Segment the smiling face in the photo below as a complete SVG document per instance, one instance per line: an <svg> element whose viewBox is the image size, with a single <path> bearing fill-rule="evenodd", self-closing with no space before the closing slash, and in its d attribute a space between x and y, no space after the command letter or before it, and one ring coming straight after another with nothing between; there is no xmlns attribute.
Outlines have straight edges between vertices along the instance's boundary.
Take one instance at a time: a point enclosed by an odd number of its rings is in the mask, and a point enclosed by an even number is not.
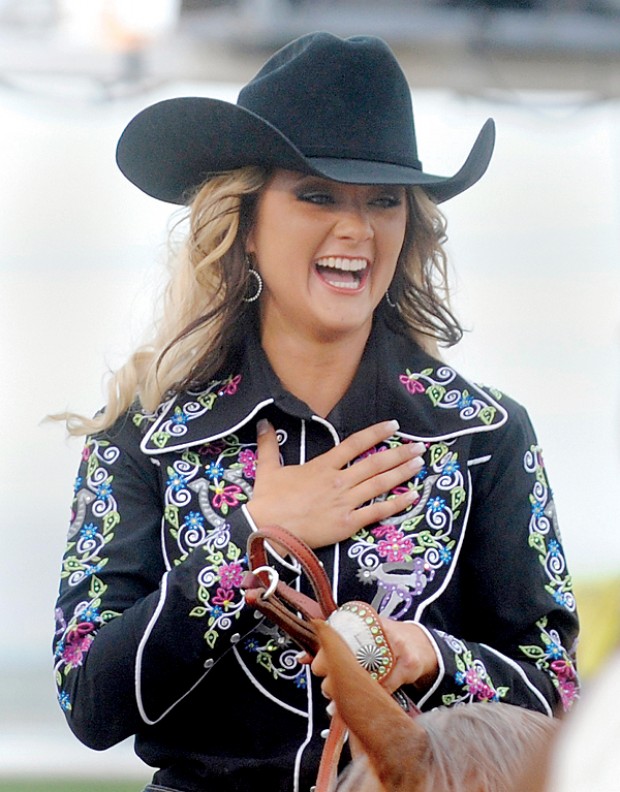
<svg viewBox="0 0 620 792"><path fill-rule="evenodd" d="M290 171L276 170L259 196L254 224L247 239L246 250L252 254L265 286L261 300L261 328L263 339L273 333L295 334L303 338L326 341L354 336L365 339L369 334L374 311L391 283L404 239L407 220L405 188L399 186L351 185Z"/></svg>

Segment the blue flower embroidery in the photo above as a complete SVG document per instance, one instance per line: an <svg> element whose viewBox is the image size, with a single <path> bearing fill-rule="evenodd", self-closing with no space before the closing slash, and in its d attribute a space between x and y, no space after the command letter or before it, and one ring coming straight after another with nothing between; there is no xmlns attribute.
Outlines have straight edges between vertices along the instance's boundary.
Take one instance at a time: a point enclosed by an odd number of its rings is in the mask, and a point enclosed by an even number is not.
<svg viewBox="0 0 620 792"><path fill-rule="evenodd" d="M99 612L97 608L89 605L80 613L80 619L84 622L97 623L100 619Z"/></svg>
<svg viewBox="0 0 620 792"><path fill-rule="evenodd" d="M83 525L80 531L80 535L85 539L90 540L94 539L97 535L98 531L97 527L94 524L90 523L89 524Z"/></svg>
<svg viewBox="0 0 620 792"><path fill-rule="evenodd" d="M539 501L534 501L531 506L532 514L536 517L540 517L544 516L544 504Z"/></svg>
<svg viewBox="0 0 620 792"><path fill-rule="evenodd" d="M204 524L204 516L198 512L191 512L184 517L184 522L187 527L191 529L201 529Z"/></svg>
<svg viewBox="0 0 620 792"><path fill-rule="evenodd" d="M437 496L429 501L428 504L429 509L434 512L440 511L445 508L446 502L443 498Z"/></svg>
<svg viewBox="0 0 620 792"><path fill-rule="evenodd" d="M439 556L443 564L448 565L452 558L452 553L449 549L444 546L439 549Z"/></svg>
<svg viewBox="0 0 620 792"><path fill-rule="evenodd" d="M167 486L172 488L176 492L177 492L185 488L187 483L187 479L182 475L175 472L169 476L167 482Z"/></svg>
<svg viewBox="0 0 620 792"><path fill-rule="evenodd" d="M99 485L97 489L97 499L106 501L112 494L112 488L109 482L106 481Z"/></svg>
<svg viewBox="0 0 620 792"><path fill-rule="evenodd" d="M71 710L71 706L69 694L65 691L61 691L58 696L58 701L62 710L66 712Z"/></svg>
<svg viewBox="0 0 620 792"><path fill-rule="evenodd" d="M450 475L454 474L459 471L460 467L459 463L455 460L452 459L447 461L444 465L442 469L442 473L445 474Z"/></svg>
<svg viewBox="0 0 620 792"><path fill-rule="evenodd" d="M223 478L224 473L224 468L220 465L214 462L210 462L205 468L206 475L209 479L214 480Z"/></svg>

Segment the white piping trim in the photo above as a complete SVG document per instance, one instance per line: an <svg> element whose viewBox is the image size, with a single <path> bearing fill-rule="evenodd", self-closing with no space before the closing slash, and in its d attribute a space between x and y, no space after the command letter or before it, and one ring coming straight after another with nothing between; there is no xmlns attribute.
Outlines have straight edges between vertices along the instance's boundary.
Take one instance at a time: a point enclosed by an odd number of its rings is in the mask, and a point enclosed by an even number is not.
<svg viewBox="0 0 620 792"><path fill-rule="evenodd" d="M327 428L331 435L335 446L340 445L341 441L339 436L334 426L328 421L317 415L313 415L312 420L322 425Z"/></svg>
<svg viewBox="0 0 620 792"><path fill-rule="evenodd" d="M160 537L162 558L167 572L171 571L173 566L170 562L167 551L166 546L166 521L164 516L162 516L161 523Z"/></svg>
<svg viewBox="0 0 620 792"><path fill-rule="evenodd" d="M299 451L299 464L302 465L306 463L306 434L307 436L306 420L301 418L300 446Z"/></svg>
<svg viewBox="0 0 620 792"><path fill-rule="evenodd" d="M218 433L199 438L190 442L179 442L173 445L168 445L164 448L148 449L146 446L152 435L158 430L162 420L167 414L169 407L162 414L145 435L140 445L141 451L146 455L151 456L189 448L216 440L229 434L234 432L247 423L264 407L274 403L274 399L270 398L255 405L253 409L240 421L236 424Z"/></svg>
<svg viewBox="0 0 620 792"><path fill-rule="evenodd" d="M147 626L138 646L136 657L135 676L135 693L138 710L143 721L149 725L153 725L159 722L199 685L208 673L207 671L178 699L174 702L157 718L151 719L147 716L142 697L141 686L142 661L145 648L154 626L163 608L167 593L167 582L168 572L162 577L160 597L158 604Z"/></svg>
<svg viewBox="0 0 620 792"><path fill-rule="evenodd" d="M302 757L306 749L312 738L314 713L313 711L312 688L312 676L309 665L306 668L306 686L308 703L307 716L308 720L306 737L300 746L296 754L294 766L294 783L293 792L300 792L300 774Z"/></svg>
<svg viewBox="0 0 620 792"><path fill-rule="evenodd" d="M472 459L467 462L467 466L469 467L488 462L493 456L489 454L484 456Z"/></svg>
<svg viewBox="0 0 620 792"><path fill-rule="evenodd" d="M462 527L458 543L455 549L449 573L445 577L440 587L436 589L434 593L427 598L420 602L412 620L416 622L420 621L422 614L428 605L438 599L445 590L453 577L456 566L462 547L468 526L468 522L472 499L472 489L471 474L467 470L468 484L468 491L467 508L463 520Z"/></svg>
<svg viewBox="0 0 620 792"><path fill-rule="evenodd" d="M522 668L516 661L500 652L487 644L480 643L480 645L512 667L522 678L526 685L534 694L538 698L542 704L546 713L549 717L553 717L552 709L549 703L542 693L529 679Z"/></svg>
<svg viewBox="0 0 620 792"><path fill-rule="evenodd" d="M284 709L302 717L307 718L308 714L303 711L293 707L278 699L272 694L262 685L255 678L245 664L236 646L231 647L240 666L253 685L267 698Z"/></svg>
<svg viewBox="0 0 620 792"><path fill-rule="evenodd" d="M434 635L432 633L426 626L416 621L409 622L416 624L425 634L431 643L437 658L439 671L436 679L431 687L417 702L420 709L424 704L435 692L443 680L445 675L445 666L443 658Z"/></svg>
<svg viewBox="0 0 620 792"><path fill-rule="evenodd" d="M280 556L272 546L266 539L265 544L266 548L270 555L274 556L280 564L286 568L298 574L300 571L300 565L295 561L292 562ZM251 532L255 532L259 530L259 528L253 520L247 508L247 504L242 504L240 509L248 522Z"/></svg>

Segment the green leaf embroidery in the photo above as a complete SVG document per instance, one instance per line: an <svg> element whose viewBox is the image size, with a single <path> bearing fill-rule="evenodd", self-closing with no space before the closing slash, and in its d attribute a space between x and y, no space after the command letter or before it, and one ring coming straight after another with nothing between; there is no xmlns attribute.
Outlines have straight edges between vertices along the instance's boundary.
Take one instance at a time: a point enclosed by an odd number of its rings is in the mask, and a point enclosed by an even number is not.
<svg viewBox="0 0 620 792"><path fill-rule="evenodd" d="M433 406L437 406L443 397L446 391L445 387L438 385L432 385L427 389L426 393L432 402Z"/></svg>

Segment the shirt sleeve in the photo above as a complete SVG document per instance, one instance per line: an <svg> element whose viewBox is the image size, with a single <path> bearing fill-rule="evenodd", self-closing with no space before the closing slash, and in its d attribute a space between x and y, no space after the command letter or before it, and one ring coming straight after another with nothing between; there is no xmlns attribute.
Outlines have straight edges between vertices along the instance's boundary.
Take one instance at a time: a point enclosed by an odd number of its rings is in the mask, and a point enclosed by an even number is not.
<svg viewBox="0 0 620 792"><path fill-rule="evenodd" d="M540 448L526 411L504 396L510 419L505 426L483 438L472 457L477 463L470 468L473 491L471 512L460 561L466 630L464 635L454 636L440 629L427 628L438 655L440 673L436 683L423 699L425 707L469 701L502 701L552 714L569 709L578 695L579 686L575 663L578 622L574 596L557 523L555 507Z"/></svg>
<svg viewBox="0 0 620 792"><path fill-rule="evenodd" d="M75 484L72 517L62 567L54 641L55 670L59 702L75 735L91 748L104 749L139 731L144 725L156 723L185 696L236 641L256 624L252 613L244 604L240 582L247 567L245 549L252 526L242 508L229 514L226 523L206 532L193 548L169 566L162 550L162 527L165 507L160 486L160 467L139 451L140 430L128 415L107 432L87 439Z"/></svg>

